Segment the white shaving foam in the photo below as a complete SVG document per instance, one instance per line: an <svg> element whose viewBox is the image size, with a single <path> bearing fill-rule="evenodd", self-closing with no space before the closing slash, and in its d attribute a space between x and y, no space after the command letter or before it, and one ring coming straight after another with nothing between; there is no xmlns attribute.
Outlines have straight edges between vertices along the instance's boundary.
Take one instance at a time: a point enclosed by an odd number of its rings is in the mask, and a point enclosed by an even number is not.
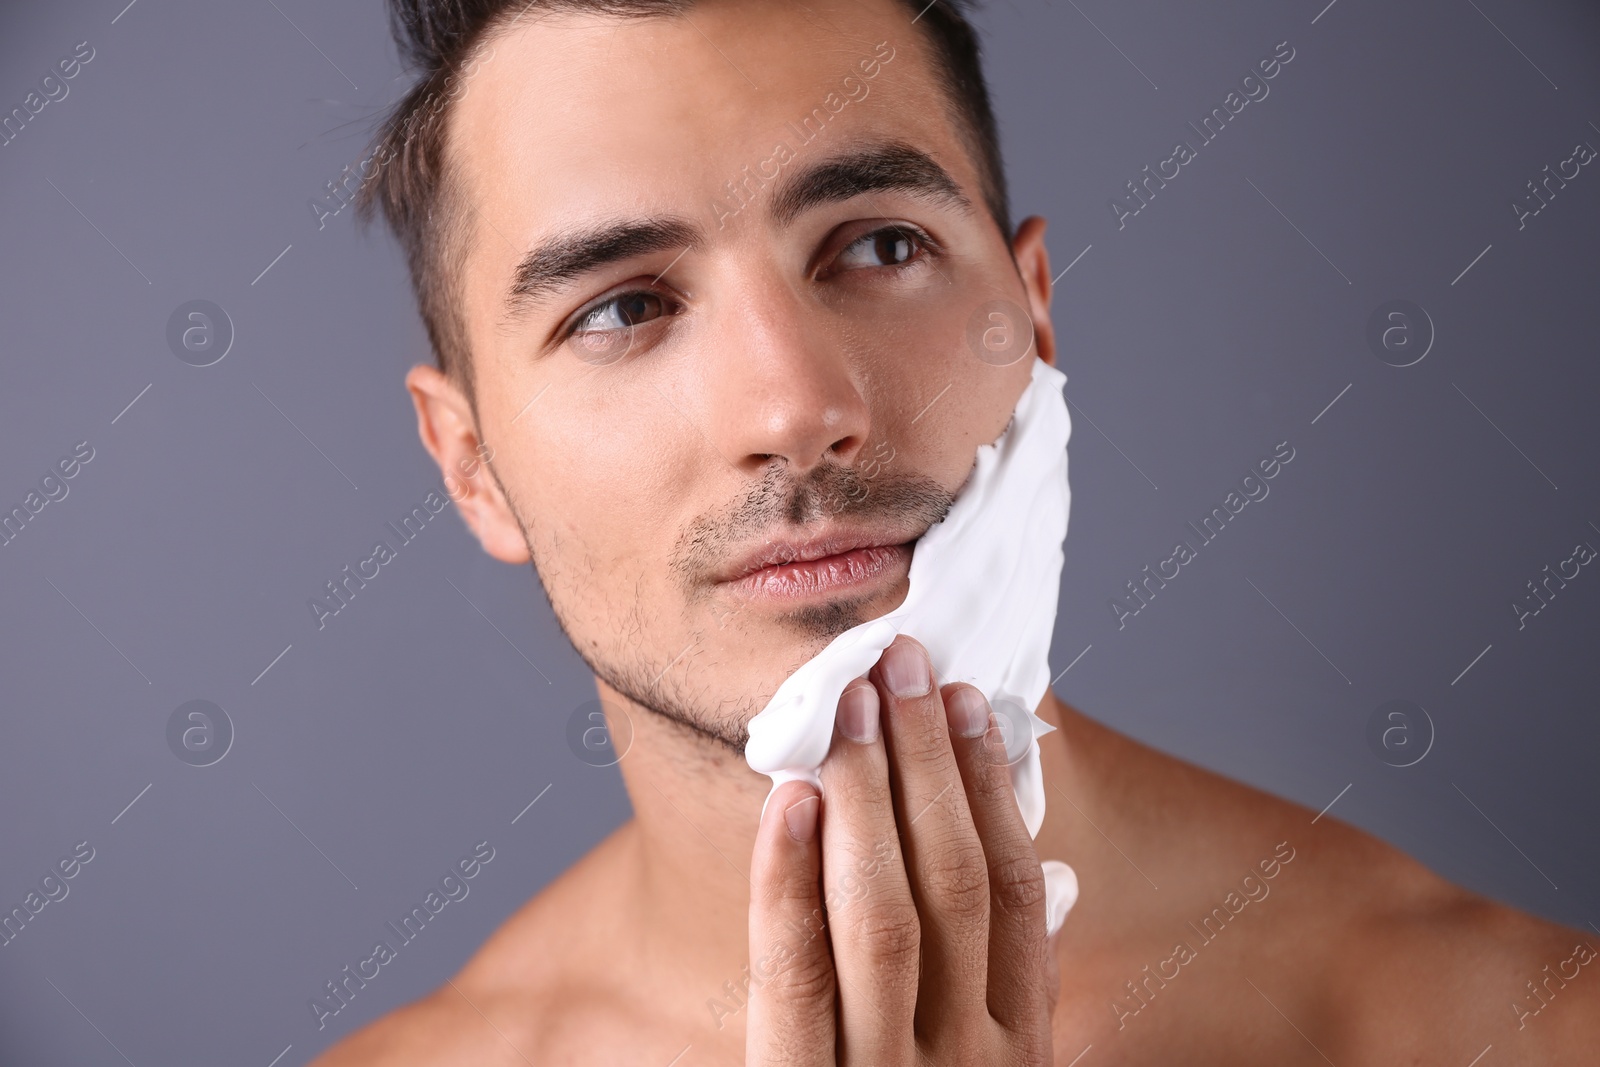
<svg viewBox="0 0 1600 1067"><path fill-rule="evenodd" d="M786 781L804 780L821 790L818 771L830 748L838 702L847 684L868 672L898 633L905 632L926 646L936 672L948 670L941 683L967 682L984 693L1007 735L1007 759L1016 797L1030 836L1038 836L1046 801L1037 739L1055 729L1034 713L1050 685L1048 658L1056 613L1070 500L1066 448L1071 426L1062 390L1066 376L1033 354L1032 378L1015 407L1014 420L995 442L977 448L975 467L944 520L930 528L915 546L905 602L893 612L844 632L782 683L768 705L750 721L746 758L751 768L772 778L774 790ZM1058 860L1045 860L1048 933L1058 930L1078 896L1073 869Z"/></svg>

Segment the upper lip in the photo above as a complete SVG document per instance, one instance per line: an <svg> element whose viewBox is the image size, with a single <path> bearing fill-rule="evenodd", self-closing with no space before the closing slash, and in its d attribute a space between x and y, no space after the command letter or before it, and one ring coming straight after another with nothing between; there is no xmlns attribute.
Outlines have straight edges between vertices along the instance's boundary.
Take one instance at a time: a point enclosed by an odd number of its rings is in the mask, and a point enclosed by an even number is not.
<svg viewBox="0 0 1600 1067"><path fill-rule="evenodd" d="M753 550L724 569L719 578L723 583L737 581L765 567L820 559L843 554L860 548L900 546L914 540L921 534L897 532L852 531L835 531L804 539L772 539Z"/></svg>

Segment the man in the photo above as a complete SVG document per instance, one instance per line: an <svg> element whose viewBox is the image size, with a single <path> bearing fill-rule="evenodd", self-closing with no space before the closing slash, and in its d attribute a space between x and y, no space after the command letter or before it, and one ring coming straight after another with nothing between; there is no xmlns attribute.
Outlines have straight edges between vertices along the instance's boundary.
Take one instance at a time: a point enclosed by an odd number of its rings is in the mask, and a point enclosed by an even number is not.
<svg viewBox="0 0 1600 1067"><path fill-rule="evenodd" d="M519 911L440 991L344 1041L321 1064L1108 1063L1551 1063L1592 1061L1600 1028L1599 940L1519 914L1451 886L1362 832L1166 757L1096 724L1048 693L1036 713L1060 729L1039 740L1049 808L1030 843L981 693L936 680L957 673L905 634L843 697L820 792L794 781L775 791L743 761L747 725L787 676L841 633L902 603L917 539L944 515L972 472L975 450L1005 432L1035 356L1003 364L976 357L966 334L978 311L1003 300L1023 313L1037 359L1056 360L1043 220L1010 225L996 139L970 29L948 0L525 0L467 3L396 2L401 41L426 75L389 123L364 200L381 208L404 242L440 368L415 367L408 378L424 445L453 479L462 516L495 559L535 565L564 630L595 673L636 816ZM1060 933L1046 943L1040 858L1070 862L1082 892Z"/></svg>

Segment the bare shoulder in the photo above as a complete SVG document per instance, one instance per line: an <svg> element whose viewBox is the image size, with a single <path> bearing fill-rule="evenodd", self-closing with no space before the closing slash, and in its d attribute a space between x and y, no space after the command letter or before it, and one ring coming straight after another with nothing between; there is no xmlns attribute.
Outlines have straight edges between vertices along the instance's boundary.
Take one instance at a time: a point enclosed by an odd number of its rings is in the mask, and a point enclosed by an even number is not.
<svg viewBox="0 0 1600 1067"><path fill-rule="evenodd" d="M1492 1044L1495 1064L1576 1062L1600 1040L1600 937L1504 906L1445 880L1411 857L1358 828L1151 749L1097 724L1073 724L1071 742L1089 747L1096 762L1119 769L1109 791L1127 814L1128 840L1143 840L1164 867L1159 902L1137 920L1182 929L1197 955L1210 958L1208 986L1242 1014L1251 1010L1336 1062L1467 1063ZM1254 926L1260 936L1214 935L1216 928Z"/></svg>
<svg viewBox="0 0 1600 1067"><path fill-rule="evenodd" d="M604 1056L606 1036L618 1034L613 1022L627 1010L611 976L626 971L627 961L619 959L627 847L634 823L626 823L506 920L456 975L433 993L374 1022L344 1040L315 1061L314 1067L487 1067L593 1062L596 1055ZM584 1035L582 1058L571 1055L577 1032Z"/></svg>
<svg viewBox="0 0 1600 1067"><path fill-rule="evenodd" d="M1321 993L1341 1010L1344 1045L1357 1058L1403 1055L1399 1062L1430 1062L1443 1044L1470 1060L1492 1046L1498 1064L1542 1064L1582 1062L1600 1040L1600 938L1509 907L1447 882L1399 852L1393 854L1371 878L1366 894L1327 929L1338 940L1324 952L1327 964Z"/></svg>

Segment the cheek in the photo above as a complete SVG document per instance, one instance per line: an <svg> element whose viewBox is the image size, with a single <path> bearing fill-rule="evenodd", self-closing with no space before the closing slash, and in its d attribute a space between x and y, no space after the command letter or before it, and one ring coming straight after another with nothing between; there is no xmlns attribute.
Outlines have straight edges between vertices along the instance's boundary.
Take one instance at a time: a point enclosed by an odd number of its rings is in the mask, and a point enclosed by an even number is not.
<svg viewBox="0 0 1600 1067"><path fill-rule="evenodd" d="M978 447L993 443L1009 424L1017 402L1031 378L1031 364L1025 360L1011 366L998 369L979 363L977 368L967 367L946 399L965 389L963 402L951 405L943 422L933 429L936 435L930 444L930 455L938 457L939 469L931 472L953 490L963 485L972 471Z"/></svg>
<svg viewBox="0 0 1600 1067"><path fill-rule="evenodd" d="M1024 340L1018 350L1027 353L1009 362L994 363L980 336L985 329L1011 329L1009 319L997 325L986 313L986 302L949 300L941 291L887 328L874 326L871 362L875 436L882 435L908 455L911 467L953 489L966 481L978 446L994 441L1008 423L1019 397L1030 381L1036 349L1029 351Z"/></svg>
<svg viewBox="0 0 1600 1067"><path fill-rule="evenodd" d="M580 597L601 611L612 611L625 598L630 609L638 594L654 598L668 577L664 565L676 534L689 517L682 509L693 499L692 469L705 473L706 457L687 449L683 436L694 432L669 409L655 390L646 387L642 396L626 399L618 389L606 400L593 396L546 413L536 432L524 435L528 445L518 459L512 492L528 526L541 574L571 597Z"/></svg>

